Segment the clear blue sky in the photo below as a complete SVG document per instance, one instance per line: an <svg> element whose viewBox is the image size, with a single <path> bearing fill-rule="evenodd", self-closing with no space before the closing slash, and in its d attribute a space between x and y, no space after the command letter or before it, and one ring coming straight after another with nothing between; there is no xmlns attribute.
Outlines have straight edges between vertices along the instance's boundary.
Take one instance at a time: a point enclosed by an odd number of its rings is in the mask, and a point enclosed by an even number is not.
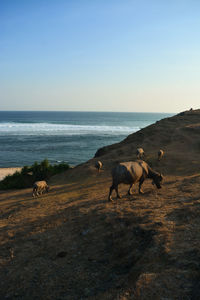
<svg viewBox="0 0 200 300"><path fill-rule="evenodd" d="M24 0L0 0L0 110L68 110L123 111L178 112L186 109L200 107L200 0L194 0L142 0L138 1L118 0Z"/></svg>

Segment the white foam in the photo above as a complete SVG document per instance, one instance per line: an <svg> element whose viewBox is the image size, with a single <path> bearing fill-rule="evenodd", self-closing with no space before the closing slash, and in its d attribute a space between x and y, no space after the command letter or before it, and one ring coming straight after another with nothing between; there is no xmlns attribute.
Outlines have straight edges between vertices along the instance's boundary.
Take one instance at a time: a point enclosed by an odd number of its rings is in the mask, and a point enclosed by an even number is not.
<svg viewBox="0 0 200 300"><path fill-rule="evenodd" d="M102 135L109 134L128 134L136 131L140 129L139 127L118 126L96 125L80 125L62 124L40 123L16 123L0 123L0 135L10 134L25 135L75 135L98 134Z"/></svg>

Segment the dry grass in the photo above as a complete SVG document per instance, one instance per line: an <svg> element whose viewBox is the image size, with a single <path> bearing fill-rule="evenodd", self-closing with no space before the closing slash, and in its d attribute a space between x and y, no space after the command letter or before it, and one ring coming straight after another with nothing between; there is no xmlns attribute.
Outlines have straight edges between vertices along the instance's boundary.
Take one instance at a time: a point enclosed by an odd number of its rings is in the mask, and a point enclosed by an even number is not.
<svg viewBox="0 0 200 300"><path fill-rule="evenodd" d="M54 177L51 183L52 191L36 199L32 198L30 189L0 193L0 242L1 246L0 255L1 276L0 287L0 299L110 299L126 300L133 299L200 299L199 271L200 251L200 190L199 155L195 147L196 140L192 140L192 133L185 137L188 131L184 131L183 140L192 141L191 151L192 156L188 154L188 142L182 147L176 148L183 138L172 140L166 147L166 155L162 162L157 162L154 156L157 151L157 145L149 144L148 158L153 166L166 174L162 189L157 191L148 179L144 184L144 195L139 195L136 188L133 196L127 196L127 186L120 186L120 192L124 197L111 203L107 201L109 187L111 183L110 169L117 161L130 159L133 151L135 136L130 137L115 149L115 146L100 158L104 164L104 170L98 173L93 166L94 160L65 173ZM163 121L155 125L158 138L163 138L160 126L164 130L168 123L173 125L173 129L190 124L191 114ZM142 138L147 149L146 138L149 142L149 132L153 134L148 127L148 134L145 139L145 129ZM199 119L199 115L194 111L192 121ZM182 131L177 129L179 138ZM120 159L116 152L120 150Z"/></svg>

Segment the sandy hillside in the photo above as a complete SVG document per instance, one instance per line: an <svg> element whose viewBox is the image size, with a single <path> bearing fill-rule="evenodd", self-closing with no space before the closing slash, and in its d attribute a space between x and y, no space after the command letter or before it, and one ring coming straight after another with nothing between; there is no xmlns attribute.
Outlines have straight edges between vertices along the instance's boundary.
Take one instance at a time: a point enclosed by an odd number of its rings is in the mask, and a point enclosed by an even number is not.
<svg viewBox="0 0 200 300"><path fill-rule="evenodd" d="M5 192L0 191L0 231L0 267L0 299L118 299L122 300L135 299L200 299L200 195L200 110L186 112L159 122L129 136L123 142L98 150L95 158L50 180L51 192L36 199L31 198L31 189ZM133 196L127 196L128 186L122 185L119 189L122 196L121 200L114 199L114 204L107 201L109 187L111 183L110 169L119 161L136 160L135 151L137 147L144 147L148 163L156 170L164 174L163 189L157 190L147 179L144 184L144 195L139 195L136 187ZM104 166L99 174L94 167L94 163L97 159L102 161ZM157 151L161 148L167 153L161 162L157 162Z"/></svg>

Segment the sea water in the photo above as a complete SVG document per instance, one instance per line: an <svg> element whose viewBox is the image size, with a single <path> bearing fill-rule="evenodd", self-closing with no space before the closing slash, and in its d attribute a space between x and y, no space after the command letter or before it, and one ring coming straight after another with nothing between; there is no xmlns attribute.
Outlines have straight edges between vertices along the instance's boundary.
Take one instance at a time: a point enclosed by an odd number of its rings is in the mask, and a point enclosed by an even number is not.
<svg viewBox="0 0 200 300"><path fill-rule="evenodd" d="M93 157L98 149L104 146L119 142L125 138L130 134L139 130L163 118L171 116L173 114L161 113L144 113L98 112L65 112L29 111L0 111L0 167L12 167L30 165L37 161L39 162L46 158L52 163L66 162L72 165L77 165Z"/></svg>

